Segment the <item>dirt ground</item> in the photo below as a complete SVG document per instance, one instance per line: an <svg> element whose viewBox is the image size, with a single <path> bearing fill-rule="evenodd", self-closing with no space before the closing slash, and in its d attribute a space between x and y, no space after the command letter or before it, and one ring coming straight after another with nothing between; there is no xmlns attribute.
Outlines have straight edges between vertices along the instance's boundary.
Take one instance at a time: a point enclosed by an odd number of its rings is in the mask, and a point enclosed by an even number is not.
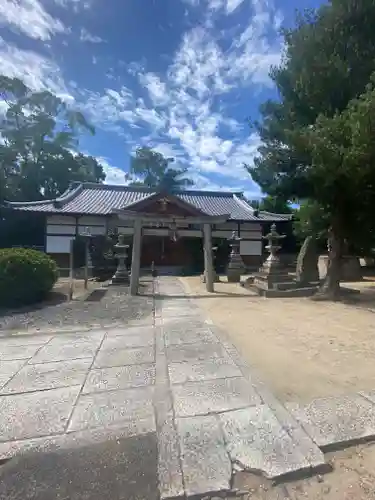
<svg viewBox="0 0 375 500"><path fill-rule="evenodd" d="M199 303L214 323L226 330L232 341L242 355L281 401L310 401L314 398L375 389L375 297L373 297L373 283L352 284L352 286L365 288L365 302L356 306L340 303L314 302L307 298L269 299L259 297L236 284L216 283L214 295L207 293L199 277L182 278L190 293L198 298ZM374 311L368 310L370 306L374 306Z"/></svg>
<svg viewBox="0 0 375 500"><path fill-rule="evenodd" d="M362 290L361 297L354 298L355 305L315 302L308 299L266 299L255 296L238 285L225 283L215 284L216 293L212 294L207 293L199 277L182 278L189 292L198 299L200 305L214 323L226 330L233 343L274 393L281 401L310 401L316 397L331 396L363 390L375 389L375 296L373 283L350 284ZM332 471L322 475L316 475L275 485L263 478L247 473L236 474L234 486L247 493L244 498L250 500L375 500L375 442L325 454L326 460L332 467Z"/></svg>

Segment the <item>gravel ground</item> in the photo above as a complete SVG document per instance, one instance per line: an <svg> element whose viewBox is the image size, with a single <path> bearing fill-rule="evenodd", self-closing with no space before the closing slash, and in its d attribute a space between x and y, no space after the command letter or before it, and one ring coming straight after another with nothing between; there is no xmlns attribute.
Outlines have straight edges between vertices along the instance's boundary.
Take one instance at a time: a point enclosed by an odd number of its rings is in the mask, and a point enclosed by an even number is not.
<svg viewBox="0 0 375 500"><path fill-rule="evenodd" d="M144 282L140 296L133 297L128 294L127 288L109 287L103 297L97 301L74 300L53 305L49 304L44 304L31 308L14 311L0 312L0 335L5 334L10 330L45 330L64 327L70 328L76 326L86 328L109 325L115 323L126 323L133 319L144 318L152 314L153 303L151 294L152 282Z"/></svg>

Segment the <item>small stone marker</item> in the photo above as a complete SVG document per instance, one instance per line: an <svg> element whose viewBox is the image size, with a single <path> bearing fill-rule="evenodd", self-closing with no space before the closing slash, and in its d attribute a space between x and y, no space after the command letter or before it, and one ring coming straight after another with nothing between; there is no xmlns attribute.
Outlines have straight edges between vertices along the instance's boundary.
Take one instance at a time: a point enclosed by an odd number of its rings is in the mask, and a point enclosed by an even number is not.
<svg viewBox="0 0 375 500"><path fill-rule="evenodd" d="M297 261L296 272L296 279L297 283L302 284L306 284L315 282L319 282L318 255L316 245L316 239L312 236L308 236L305 240L302 246L298 255Z"/></svg>

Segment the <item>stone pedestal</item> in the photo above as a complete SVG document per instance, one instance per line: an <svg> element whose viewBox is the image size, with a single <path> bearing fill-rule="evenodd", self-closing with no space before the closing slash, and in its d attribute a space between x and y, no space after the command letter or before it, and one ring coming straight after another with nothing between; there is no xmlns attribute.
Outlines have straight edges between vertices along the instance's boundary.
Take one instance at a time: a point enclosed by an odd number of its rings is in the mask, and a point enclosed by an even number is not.
<svg viewBox="0 0 375 500"><path fill-rule="evenodd" d="M118 242L115 247L116 256L118 260L118 264L117 269L111 281L110 285L129 285L130 282L129 277L129 273L126 264L127 253L129 246L124 244L124 235L119 235Z"/></svg>
<svg viewBox="0 0 375 500"><path fill-rule="evenodd" d="M241 279L241 275L243 275L245 271L245 267L242 258L240 254L240 243L241 239L233 232L232 236L229 241L231 247L231 251L227 268L227 281L231 283L239 283Z"/></svg>
<svg viewBox="0 0 375 500"><path fill-rule="evenodd" d="M284 236L277 233L275 224L272 224L270 233L264 237L270 242L266 247L270 254L264 264L260 269L258 273L255 273L253 283L248 283L246 287L253 290L260 295L268 297L295 297L312 295L316 292L317 286L306 286L300 287L293 278L289 275L287 267L282 262L277 254L280 248L279 242Z"/></svg>

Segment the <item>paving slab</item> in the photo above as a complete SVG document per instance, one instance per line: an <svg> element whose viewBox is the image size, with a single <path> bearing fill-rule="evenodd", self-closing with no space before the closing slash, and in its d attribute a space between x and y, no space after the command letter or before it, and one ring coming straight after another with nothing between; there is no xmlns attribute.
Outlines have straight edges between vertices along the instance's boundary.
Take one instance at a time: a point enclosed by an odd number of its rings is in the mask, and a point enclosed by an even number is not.
<svg viewBox="0 0 375 500"><path fill-rule="evenodd" d="M298 443L294 441L281 425L274 414L267 405L259 405L259 406L227 412L219 415L225 437L228 452L232 461L247 470L263 474L268 478L272 479L302 470L306 470L323 465L319 463L312 463L307 459L303 450L299 448Z"/></svg>
<svg viewBox="0 0 375 500"><path fill-rule="evenodd" d="M48 342L52 337L51 335L11 335L0 338L0 353L3 345L8 346L15 346L34 345L38 345L40 346Z"/></svg>
<svg viewBox="0 0 375 500"><path fill-rule="evenodd" d="M342 396L316 399L309 404L305 405L301 405L297 403L287 403L286 407L312 438L321 448L340 446L346 443L351 443L375 437L375 405L368 399L359 394L354 394L349 396L344 395Z"/></svg>
<svg viewBox="0 0 375 500"><path fill-rule="evenodd" d="M221 344L215 341L209 341L204 343L185 344L169 345L167 348L167 357L170 362L190 361L194 361L204 360L212 358L224 358L229 356Z"/></svg>
<svg viewBox="0 0 375 500"><path fill-rule="evenodd" d="M0 393L5 394L29 392L83 384L90 366L92 363L92 358L67 361L63 361L39 364L26 364L12 379L12 380L1 389Z"/></svg>
<svg viewBox="0 0 375 500"><path fill-rule="evenodd" d="M170 363L169 366L169 376L172 384L180 384L191 381L199 381L231 377L238 377L242 375L240 370L230 359L224 358L213 358L197 363L186 362Z"/></svg>
<svg viewBox="0 0 375 500"><path fill-rule="evenodd" d="M141 330L137 334L125 335L106 337L101 347L102 351L108 350L129 348L153 346L155 342L153 329L151 329L146 332Z"/></svg>
<svg viewBox="0 0 375 500"><path fill-rule="evenodd" d="M177 418L177 426L180 439L182 465L186 496L199 495L228 490L230 489L230 485L232 470L232 466L225 445L223 437L217 418L213 416Z"/></svg>
<svg viewBox="0 0 375 500"><path fill-rule="evenodd" d="M22 360L17 360L1 361L0 368L0 389L18 372L27 361L28 360L24 360L20 359Z"/></svg>
<svg viewBox="0 0 375 500"><path fill-rule="evenodd" d="M136 389L132 389L113 391L102 393L82 395L80 396L76 405L68 428L68 432L86 429L96 427L104 427L108 425L116 424L137 419L148 418L153 415L152 397L153 391L152 387L140 387Z"/></svg>
<svg viewBox="0 0 375 500"><path fill-rule="evenodd" d="M163 328L165 339L166 346L175 345L198 343L209 342L213 342L217 341L217 339L208 326L205 326L204 323L200 323L200 325L195 327L191 325L181 322L179 326L173 325L175 326L163 325L162 329Z"/></svg>
<svg viewBox="0 0 375 500"><path fill-rule="evenodd" d="M180 445L175 426L175 422L171 416L163 421L158 427L157 431L158 447L158 476L160 499L168 499L180 497L184 496L184 487L180 459Z"/></svg>
<svg viewBox="0 0 375 500"><path fill-rule="evenodd" d="M132 365L94 369L90 371L82 391L84 394L89 393L123 389L135 387L140 387L154 384L155 378L155 368L154 364L144 364L140 365Z"/></svg>
<svg viewBox="0 0 375 500"><path fill-rule="evenodd" d="M189 308L163 308L162 311L162 317L165 318L181 318L193 316L196 318L201 316L203 318L201 315L201 311L199 309Z"/></svg>
<svg viewBox="0 0 375 500"><path fill-rule="evenodd" d="M79 331L74 333L65 333L54 335L49 344L59 343L58 342L70 344L74 344L78 342L90 342L94 345L99 346L104 337L106 333L104 329L100 331L96 331L86 332Z"/></svg>
<svg viewBox="0 0 375 500"><path fill-rule="evenodd" d="M35 355L40 348L43 344L40 345L36 344L29 344L27 345L0 345L0 361L12 360L21 359L28 359Z"/></svg>
<svg viewBox="0 0 375 500"><path fill-rule="evenodd" d="M50 343L42 347L39 351L29 362L33 364L38 363L44 363L84 358L92 358L95 356L97 349L97 345L93 345L90 341L86 342L82 342L72 343L73 344L59 342L52 344Z"/></svg>
<svg viewBox="0 0 375 500"><path fill-rule="evenodd" d="M73 386L71 387L54 389L22 394L0 396L0 440L2 441L22 439L64 432L74 404L82 386Z"/></svg>
<svg viewBox="0 0 375 500"><path fill-rule="evenodd" d="M259 396L256 392L242 377L195 382L190 382L183 385L173 385L172 390L176 415L180 417L185 416L191 416L222 412L261 404L262 402Z"/></svg>
<svg viewBox="0 0 375 500"><path fill-rule="evenodd" d="M138 336L145 335L143 336L153 337L153 324L148 325L144 325L140 324L138 325L134 324L131 326L126 325L122 327L107 329L106 331L107 337L131 336Z"/></svg>
<svg viewBox="0 0 375 500"><path fill-rule="evenodd" d="M95 357L94 367L97 368L119 366L138 364L147 363L151 363L155 361L155 353L153 347L141 347L139 348L118 349L106 350L100 350L96 358Z"/></svg>
<svg viewBox="0 0 375 500"><path fill-rule="evenodd" d="M153 416L148 418L126 421L116 425L110 425L103 428L97 428L61 434L56 434L42 437L12 441L0 442L0 460L6 460L18 454L30 451L37 452L47 452L78 447L86 446L105 441L122 439L128 437L151 432L155 432L155 424Z"/></svg>

